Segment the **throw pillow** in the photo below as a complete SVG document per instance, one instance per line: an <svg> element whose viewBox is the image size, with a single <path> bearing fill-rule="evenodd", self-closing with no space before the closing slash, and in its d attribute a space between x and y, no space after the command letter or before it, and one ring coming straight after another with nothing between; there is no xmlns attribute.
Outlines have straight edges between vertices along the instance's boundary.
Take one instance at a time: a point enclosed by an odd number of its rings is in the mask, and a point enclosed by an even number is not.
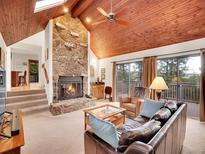
<svg viewBox="0 0 205 154"><path fill-rule="evenodd" d="M142 109L140 113L140 115L148 118L152 118L157 111L161 109L160 108L164 106L164 102L160 101L151 100L149 99L145 99L144 102Z"/></svg>
<svg viewBox="0 0 205 154"><path fill-rule="evenodd" d="M158 111L156 112L152 118L153 119L160 121L162 124L166 123L167 119L168 120L171 115L171 111L169 109L162 107L164 108L162 108Z"/></svg>
<svg viewBox="0 0 205 154"><path fill-rule="evenodd" d="M173 114L177 109L178 107L177 106L177 102L173 101L167 101L164 106L164 107L168 108Z"/></svg>
<svg viewBox="0 0 205 154"><path fill-rule="evenodd" d="M109 144L116 149L118 147L119 143L119 139L118 134L114 125L114 124L111 123L107 121L99 119L98 118L91 115L90 115L89 124L91 127L95 135L96 135Z"/></svg>
<svg viewBox="0 0 205 154"><path fill-rule="evenodd" d="M120 143L119 141L120 147L123 145L129 145L134 142L136 141L140 141L145 143L149 142L149 141L156 133L161 127L161 122L159 121L157 121L153 119L154 120L151 120L143 125L132 130L128 130L123 132L122 133L120 137Z"/></svg>

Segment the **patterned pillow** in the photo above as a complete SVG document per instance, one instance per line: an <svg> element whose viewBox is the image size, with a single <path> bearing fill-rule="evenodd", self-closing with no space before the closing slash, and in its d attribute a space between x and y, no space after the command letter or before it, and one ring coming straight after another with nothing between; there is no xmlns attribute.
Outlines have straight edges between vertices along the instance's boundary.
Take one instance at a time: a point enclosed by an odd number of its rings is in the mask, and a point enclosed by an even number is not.
<svg viewBox="0 0 205 154"><path fill-rule="evenodd" d="M177 102L175 101L167 101L164 106L164 107L168 108L173 114L177 109L178 107L177 106Z"/></svg>
<svg viewBox="0 0 205 154"><path fill-rule="evenodd" d="M166 122L172 114L171 115L171 111L169 109L162 107L164 108L162 108L157 112L156 112L152 118L153 119L157 120L164 124L165 122L166 124Z"/></svg>

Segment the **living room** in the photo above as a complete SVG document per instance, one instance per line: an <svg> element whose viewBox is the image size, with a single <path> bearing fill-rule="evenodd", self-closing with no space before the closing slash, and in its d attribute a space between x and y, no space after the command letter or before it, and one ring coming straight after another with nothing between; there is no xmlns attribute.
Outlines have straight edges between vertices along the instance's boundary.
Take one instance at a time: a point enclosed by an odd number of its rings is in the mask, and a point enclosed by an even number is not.
<svg viewBox="0 0 205 154"><path fill-rule="evenodd" d="M205 131L205 100L204 96L205 68L205 27L205 2L196 0L141 1L127 0L40 0L26 1L18 0L14 2L10 0L3 0L0 4L0 57L1 61L0 78L1 97L0 102L0 153L42 154L46 153L73 154L98 154L103 153L108 154L121 153L130 154L135 153L178 154L205 153L204 134L200 132Z"/></svg>

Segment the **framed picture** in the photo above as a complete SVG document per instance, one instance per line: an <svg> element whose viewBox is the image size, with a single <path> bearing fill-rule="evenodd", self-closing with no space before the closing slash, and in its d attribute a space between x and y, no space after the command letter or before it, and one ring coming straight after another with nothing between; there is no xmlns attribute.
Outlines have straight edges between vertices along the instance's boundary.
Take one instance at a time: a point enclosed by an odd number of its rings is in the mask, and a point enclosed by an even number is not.
<svg viewBox="0 0 205 154"><path fill-rule="evenodd" d="M105 68L101 68L101 80L105 80Z"/></svg>
<svg viewBox="0 0 205 154"><path fill-rule="evenodd" d="M49 57L49 52L48 48L46 48L45 55L45 61L47 61Z"/></svg>

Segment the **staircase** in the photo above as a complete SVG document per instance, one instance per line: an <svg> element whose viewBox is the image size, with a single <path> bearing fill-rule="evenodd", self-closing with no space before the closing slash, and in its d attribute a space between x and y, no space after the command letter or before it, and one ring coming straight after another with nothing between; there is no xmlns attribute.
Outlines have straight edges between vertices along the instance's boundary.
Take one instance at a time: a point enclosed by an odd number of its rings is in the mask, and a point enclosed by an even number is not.
<svg viewBox="0 0 205 154"><path fill-rule="evenodd" d="M44 89L39 89L35 90L29 90L17 91L13 91L7 92L6 105L6 109L7 111L11 111L15 109L22 109L20 110L24 113L22 114L29 114L41 112L46 111L50 110L49 109L48 103L45 91Z"/></svg>

